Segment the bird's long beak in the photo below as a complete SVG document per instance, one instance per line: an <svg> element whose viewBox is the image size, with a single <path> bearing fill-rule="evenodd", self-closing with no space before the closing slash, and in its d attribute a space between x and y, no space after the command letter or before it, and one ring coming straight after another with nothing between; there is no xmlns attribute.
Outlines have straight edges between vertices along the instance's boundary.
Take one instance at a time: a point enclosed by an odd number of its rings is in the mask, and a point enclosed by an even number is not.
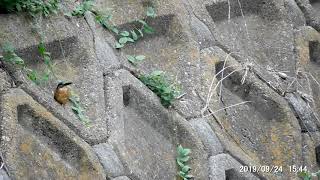
<svg viewBox="0 0 320 180"><path fill-rule="evenodd" d="M64 83L63 86L67 86L72 84L72 82L66 82L68 83Z"/></svg>

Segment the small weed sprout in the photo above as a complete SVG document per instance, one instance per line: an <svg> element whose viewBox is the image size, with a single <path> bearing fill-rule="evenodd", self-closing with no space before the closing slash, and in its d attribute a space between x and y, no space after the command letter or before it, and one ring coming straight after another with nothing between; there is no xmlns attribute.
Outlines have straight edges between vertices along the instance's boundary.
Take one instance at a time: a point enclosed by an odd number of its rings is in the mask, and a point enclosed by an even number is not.
<svg viewBox="0 0 320 180"><path fill-rule="evenodd" d="M3 50L3 60L8 63L13 65L21 69L25 72L28 78L36 84L39 85L43 82L47 82L49 80L50 74L54 75L52 65L50 53L46 51L46 49L43 42L41 42L38 47L38 50L46 65L46 67L45 72L41 75L40 76L38 72L27 67L23 59L18 56L15 52L15 50L13 46L9 43L5 43L2 48Z"/></svg>
<svg viewBox="0 0 320 180"><path fill-rule="evenodd" d="M110 15L104 15L98 11L94 10L94 5L92 0L85 0L79 5L70 13L66 13L65 15L70 17L73 16L84 16L84 15L87 11L91 11L95 16L95 18L96 22L100 24L106 29L116 34L118 39L115 45L115 49L120 49L124 47L127 43L133 43L144 36L144 33L149 34L150 34L154 33L154 29L150 26L148 25L146 21L140 19L135 21L136 22L142 26L140 28L136 27L134 29L127 31L119 31L119 29L114 26L111 20L112 20L112 16ZM153 18L156 17L155 11L152 7L148 7L146 15Z"/></svg>
<svg viewBox="0 0 320 180"><path fill-rule="evenodd" d="M3 0L1 1L0 2L0 7L9 12L26 12L33 17L35 17L39 15L47 17L51 14L55 14L58 12L59 6L60 1L58 0Z"/></svg>
<svg viewBox="0 0 320 180"><path fill-rule="evenodd" d="M179 167L179 171L178 174L181 178L181 179L185 180L189 180L190 179L194 177L188 173L191 169L191 167L187 165L187 161L188 162L190 158L189 153L190 155L191 151L190 149L183 148L180 144L177 149L178 156L177 156L176 160Z"/></svg>
<svg viewBox="0 0 320 180"><path fill-rule="evenodd" d="M145 56L143 55L134 56L130 55L127 55L127 58L130 63L135 66L140 62L144 60L145 58Z"/></svg>
<svg viewBox="0 0 320 180"><path fill-rule="evenodd" d="M66 13L65 15L69 17L74 16L80 17L85 15L84 14L88 11L92 11L93 7L93 5L94 5L92 0L86 0L84 1L77 6L71 13Z"/></svg>
<svg viewBox="0 0 320 180"><path fill-rule="evenodd" d="M128 43L133 43L137 41L141 38L144 37L144 33L147 34L152 34L156 31L145 21L140 19L135 21L141 25L140 29L139 27L138 29L137 27L132 30L128 31L123 31L118 34L119 38L118 42L116 43L115 48L118 49L122 48ZM149 16L153 17L156 14L152 15L149 11ZM148 15L148 12L147 13Z"/></svg>
<svg viewBox="0 0 320 180"><path fill-rule="evenodd" d="M166 107L169 107L176 98L180 95L180 91L178 87L174 84L170 84L168 79L163 71L155 71L150 74L144 75L139 76L140 81L143 83L160 98L162 105Z"/></svg>
<svg viewBox="0 0 320 180"><path fill-rule="evenodd" d="M308 171L304 170L304 171L298 173L298 176L304 180L312 180L312 177L318 177L316 178L320 179L320 169L318 172L312 173Z"/></svg>
<svg viewBox="0 0 320 180"><path fill-rule="evenodd" d="M97 13L96 11L95 15L96 13L96 18L95 16L96 21L100 24L105 28L110 31L118 35L119 33L119 31L114 25L113 26L111 21L112 17L111 15L102 15L101 13Z"/></svg>
<svg viewBox="0 0 320 180"><path fill-rule="evenodd" d="M147 10L147 17L155 18L156 16L156 15L155 11L153 7L148 7Z"/></svg>
<svg viewBox="0 0 320 180"><path fill-rule="evenodd" d="M88 118L84 113L84 109L82 107L80 103L80 99L79 96L74 93L72 93L69 99L72 104L72 109L75 114L76 114L80 121L84 123L85 125L89 125L90 124L90 120Z"/></svg>

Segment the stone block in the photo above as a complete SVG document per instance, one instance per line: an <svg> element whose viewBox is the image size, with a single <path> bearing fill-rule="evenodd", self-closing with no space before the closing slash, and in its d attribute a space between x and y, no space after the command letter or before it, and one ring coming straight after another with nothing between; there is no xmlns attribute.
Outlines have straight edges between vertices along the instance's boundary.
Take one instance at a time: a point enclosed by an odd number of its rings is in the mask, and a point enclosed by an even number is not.
<svg viewBox="0 0 320 180"><path fill-rule="evenodd" d="M211 156L209 160L210 168L210 180L232 179L239 180L257 180L261 178L259 178L249 172L241 172L240 169L243 165L235 159L230 156L231 155L225 154L220 154L215 156Z"/></svg>
<svg viewBox="0 0 320 180"><path fill-rule="evenodd" d="M7 73L3 70L0 67L0 93L2 93L2 92L7 90L12 87L12 86L11 82L12 83L11 79Z"/></svg>
<svg viewBox="0 0 320 180"><path fill-rule="evenodd" d="M253 159L257 159L264 164L283 166L290 164L299 164L301 159L301 138L300 134L301 130L298 122L287 103L281 96L267 86L264 82L259 79L251 72L238 69L245 69L235 59L229 58L226 62L226 67L231 67L224 70L224 76L231 74L223 81L221 105L218 109L227 109L215 112L215 116L219 121L220 128L223 128L227 136L231 136L234 142L239 146ZM225 61L224 61L226 54L221 58L222 62L216 64L216 72L221 71ZM212 48L219 56L217 48ZM240 105L232 106L236 104L245 102L250 101ZM223 79L220 73L218 80ZM216 91L220 92L220 88ZM242 80L245 76L245 81Z"/></svg>
<svg viewBox="0 0 320 180"><path fill-rule="evenodd" d="M110 129L112 129L108 143L112 144L115 150L124 164L127 176L132 179L151 179L173 179L177 176L176 153L177 146L181 144L186 148L192 149L190 164L192 168L191 173L200 179L208 179L207 168L207 156L201 141L187 121L180 116L175 111L165 109L161 104L157 96L156 96L138 80L127 71L120 70L115 72L112 76L108 77L106 87L107 97L112 97L112 100L108 102L108 106L115 118L111 122Z"/></svg>
<svg viewBox="0 0 320 180"><path fill-rule="evenodd" d="M219 154L223 152L223 148L218 138L211 128L209 124L207 123L205 119L199 118L201 119L194 119L189 121L191 125L195 130L198 135L202 141L206 150L210 156L213 156Z"/></svg>
<svg viewBox="0 0 320 180"><path fill-rule="evenodd" d="M106 143L101 143L103 144L100 144L93 146L93 148L99 159L105 171L105 174L109 177L115 177L119 176L124 175L124 168L120 160L117 155L114 151L112 146Z"/></svg>
<svg viewBox="0 0 320 180"><path fill-rule="evenodd" d="M97 157L90 146L51 113L47 111L44 107L39 104L30 96L20 89L12 89L1 97L2 100L0 105L1 115L0 125L1 129L1 138L0 145L4 161L12 179L95 179L100 180L105 179L105 175Z"/></svg>
<svg viewBox="0 0 320 180"><path fill-rule="evenodd" d="M105 114L103 68L102 70L100 61L102 57L98 60L91 30L86 22L83 18L73 18L70 20L62 16L54 16L48 19L44 19L39 25L44 36L43 40L47 51L51 53L51 59L53 66L54 75L50 75L48 82L41 83L39 86L35 86L33 82L28 79L18 68L13 68L6 64L6 68L14 77L16 83L29 94L63 121L79 135L91 144L105 142L108 136L107 119ZM37 34L30 31L33 27L26 17L22 15L10 14L5 16L0 16L1 23L0 28L4 37L0 39L0 43L9 42L16 48L16 52L25 62L27 67L37 71L41 76L47 68L38 51L39 40ZM85 113L91 121L91 125L87 128L74 114L70 104L65 107L61 107L53 98L53 92L56 88L60 80L73 82L72 89L75 94L79 95L81 104L85 111Z"/></svg>

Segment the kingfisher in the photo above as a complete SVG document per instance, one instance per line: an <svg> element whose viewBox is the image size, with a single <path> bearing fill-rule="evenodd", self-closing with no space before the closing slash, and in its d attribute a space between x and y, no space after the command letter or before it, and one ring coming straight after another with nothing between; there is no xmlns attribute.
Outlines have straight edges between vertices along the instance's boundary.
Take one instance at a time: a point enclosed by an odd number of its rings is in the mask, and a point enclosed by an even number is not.
<svg viewBox="0 0 320 180"><path fill-rule="evenodd" d="M62 105L65 105L69 100L70 95L71 97L71 92L69 88L67 86L72 84L72 82L66 82L68 83L60 82L57 86L55 91L54 94L54 99L59 103Z"/></svg>

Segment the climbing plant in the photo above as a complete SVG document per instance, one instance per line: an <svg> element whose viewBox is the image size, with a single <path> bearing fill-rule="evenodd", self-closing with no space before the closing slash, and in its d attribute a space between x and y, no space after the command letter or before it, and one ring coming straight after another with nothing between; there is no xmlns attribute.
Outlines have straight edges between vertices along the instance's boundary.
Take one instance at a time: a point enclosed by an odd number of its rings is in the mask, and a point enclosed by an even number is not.
<svg viewBox="0 0 320 180"><path fill-rule="evenodd" d="M59 6L60 1L58 0L0 0L0 7L4 10L8 12L26 12L33 17L39 15L47 17L51 14L54 14L58 12Z"/></svg>
<svg viewBox="0 0 320 180"><path fill-rule="evenodd" d="M115 48L119 49L123 47L128 43L133 43L140 39L140 38L144 37L144 34L152 34L156 31L144 20L140 19L133 21L141 25L140 26L139 28L137 25L134 29L126 31L121 31L118 35L118 41L115 46ZM155 13L152 7L148 7L147 13L147 17L155 17Z"/></svg>
<svg viewBox="0 0 320 180"><path fill-rule="evenodd" d="M191 153L191 150L186 148L183 148L180 144L177 149L177 155L178 153L176 160L179 167L179 170L178 174L182 180L187 180L193 178L193 176L189 174L189 172L191 169L191 167L186 163L188 162L190 158L189 154Z"/></svg>
<svg viewBox="0 0 320 180"><path fill-rule="evenodd" d="M169 107L176 98L180 95L180 91L177 85L173 84L170 83L168 78L163 71L155 71L149 74L139 76L140 81L143 83L160 98L162 105L166 107Z"/></svg>
<svg viewBox="0 0 320 180"><path fill-rule="evenodd" d="M116 35L117 39L115 46L116 49L120 49L124 47L126 44L135 42L141 38L144 37L144 34L150 34L154 33L154 30L145 20L139 19L132 22L138 24L137 26L130 30L124 30L120 31L112 22L112 16L110 15L105 15L102 13L94 9L94 4L92 0L85 0L79 5L70 13L68 13L64 14L70 17L73 16L81 17L82 16L88 11L92 12L94 14L96 22L100 24L103 27ZM146 16L152 18L156 17L155 11L153 7L148 7L147 10Z"/></svg>
<svg viewBox="0 0 320 180"><path fill-rule="evenodd" d="M72 109L75 114L76 114L80 121L84 123L84 124L88 126L90 123L90 122L89 118L85 115L84 110L81 105L80 103L80 99L78 95L77 95L73 92L72 92L70 97L69 99L72 104Z"/></svg>
<svg viewBox="0 0 320 180"><path fill-rule="evenodd" d="M85 0L77 6L71 13L66 13L65 15L70 17L72 16L76 16L81 17L79 16L84 16L84 14L88 11L92 11L94 2L91 0Z"/></svg>
<svg viewBox="0 0 320 180"><path fill-rule="evenodd" d="M135 66L141 61L142 61L146 58L145 57L144 55L139 55L135 56L131 55L127 55L127 58L130 63Z"/></svg>
<svg viewBox="0 0 320 180"><path fill-rule="evenodd" d="M43 82L45 82L49 80L49 75L54 73L53 72L51 58L50 53L46 51L46 49L43 42L42 42L38 45L38 49L39 53L43 59L45 64L46 64L46 68L44 72L42 73L37 72L39 71L33 70L27 67L24 60L15 53L15 48L9 43L5 43L2 48L3 52L3 56L0 60L2 60L19 68L26 73L27 77L36 84L39 85Z"/></svg>

